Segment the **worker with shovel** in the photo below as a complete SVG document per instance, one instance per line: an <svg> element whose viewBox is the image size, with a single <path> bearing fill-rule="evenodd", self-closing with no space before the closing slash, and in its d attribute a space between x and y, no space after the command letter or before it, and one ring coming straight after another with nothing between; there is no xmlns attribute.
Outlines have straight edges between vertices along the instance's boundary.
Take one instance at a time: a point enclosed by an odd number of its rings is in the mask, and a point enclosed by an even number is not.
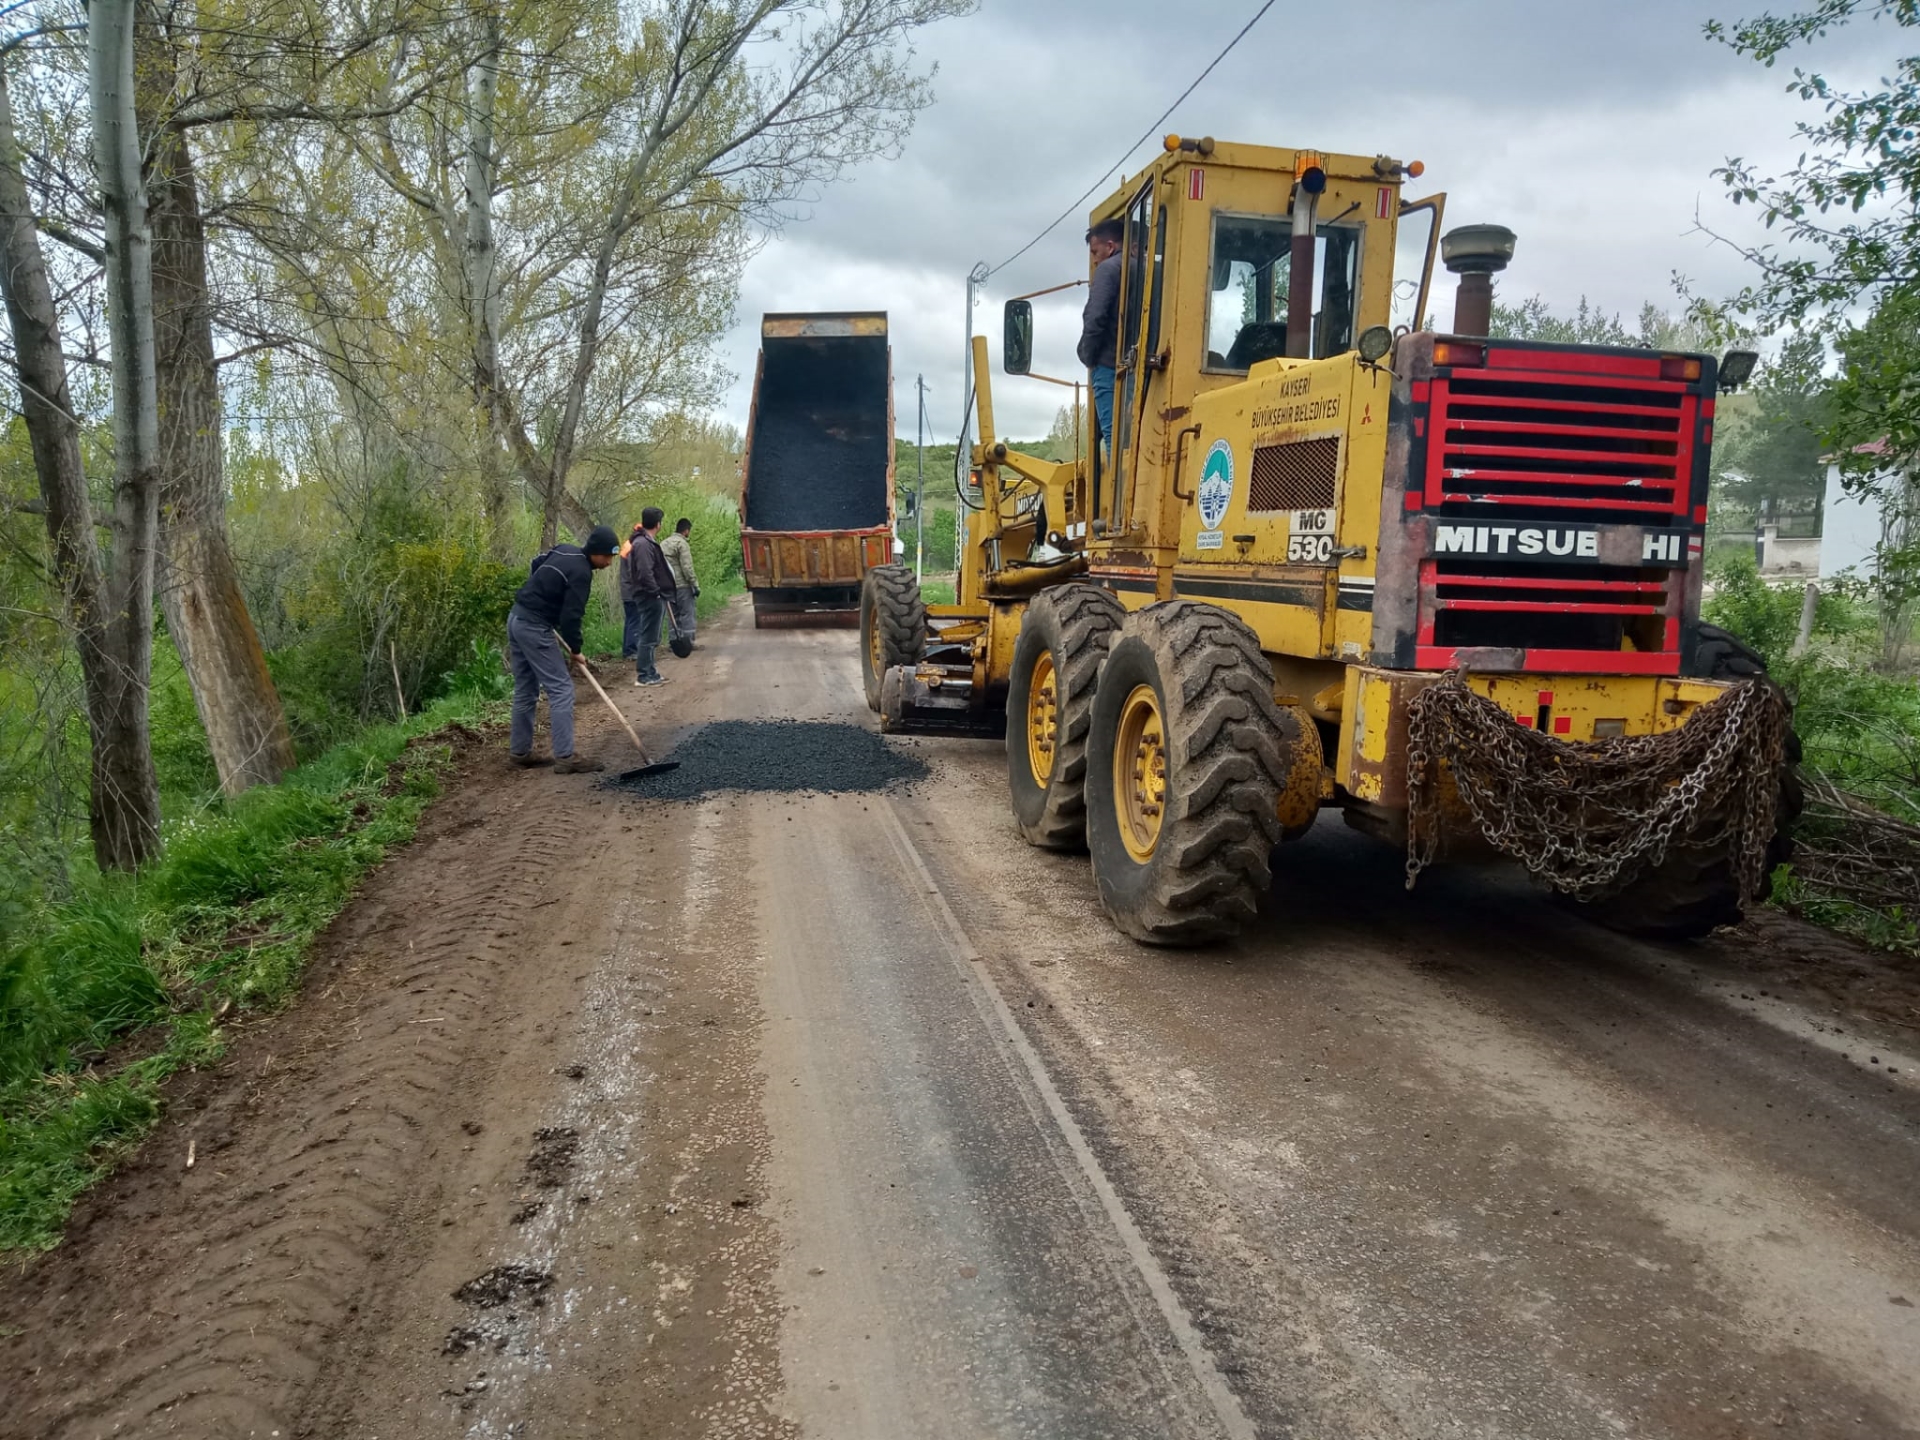
<svg viewBox="0 0 1920 1440"><path fill-rule="evenodd" d="M535 709L540 691L547 694L553 755L556 773L594 772L605 768L599 761L581 757L574 750L574 686L569 667L583 670L582 621L591 590L593 572L610 566L619 547L612 529L596 525L582 546L560 544L532 559L529 577L517 593L508 618L509 659L514 681L509 747L513 763L524 767L546 763L532 754Z"/></svg>

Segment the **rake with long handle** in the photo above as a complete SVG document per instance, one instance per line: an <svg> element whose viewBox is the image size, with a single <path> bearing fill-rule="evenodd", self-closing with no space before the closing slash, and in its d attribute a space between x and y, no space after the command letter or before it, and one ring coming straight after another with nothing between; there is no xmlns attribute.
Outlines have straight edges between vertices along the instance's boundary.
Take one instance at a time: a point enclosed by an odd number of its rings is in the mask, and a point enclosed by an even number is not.
<svg viewBox="0 0 1920 1440"><path fill-rule="evenodd" d="M607 694L583 658L579 668L601 700L630 737L643 762L642 766L622 772L616 778L621 782L664 773L679 768L681 761L653 762L634 728ZM567 642L555 632L557 641L565 648Z"/></svg>

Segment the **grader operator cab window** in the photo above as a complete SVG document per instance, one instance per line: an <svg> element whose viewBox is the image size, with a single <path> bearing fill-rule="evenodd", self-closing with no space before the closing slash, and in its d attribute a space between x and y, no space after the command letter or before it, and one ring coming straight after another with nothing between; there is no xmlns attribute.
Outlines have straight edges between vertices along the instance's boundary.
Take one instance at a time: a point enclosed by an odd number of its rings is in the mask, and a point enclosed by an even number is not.
<svg viewBox="0 0 1920 1440"><path fill-rule="evenodd" d="M1208 313L1206 371L1244 374L1253 363L1287 354L1287 304L1291 258L1291 227L1287 217L1223 214L1215 215ZM1358 226L1330 224L1320 227L1315 239L1312 355L1316 358L1339 354L1353 347L1357 272L1363 229Z"/></svg>

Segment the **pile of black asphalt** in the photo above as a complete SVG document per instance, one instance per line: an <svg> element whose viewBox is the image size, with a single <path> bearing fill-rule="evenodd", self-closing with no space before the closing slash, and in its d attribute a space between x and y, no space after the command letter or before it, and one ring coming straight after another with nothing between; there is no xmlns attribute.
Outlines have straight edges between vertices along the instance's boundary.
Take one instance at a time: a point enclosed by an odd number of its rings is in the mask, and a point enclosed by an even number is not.
<svg viewBox="0 0 1920 1440"><path fill-rule="evenodd" d="M608 787L655 799L687 800L718 792L825 793L872 793L924 779L929 768L908 743L890 741L869 729L848 723L792 720L716 721L697 727L658 760L679 762L678 768L665 773L608 780Z"/></svg>
<svg viewBox="0 0 1920 1440"><path fill-rule="evenodd" d="M748 523L751 528L776 531L862 528L886 524L887 416L852 404L777 411L761 415L755 433L748 492Z"/></svg>

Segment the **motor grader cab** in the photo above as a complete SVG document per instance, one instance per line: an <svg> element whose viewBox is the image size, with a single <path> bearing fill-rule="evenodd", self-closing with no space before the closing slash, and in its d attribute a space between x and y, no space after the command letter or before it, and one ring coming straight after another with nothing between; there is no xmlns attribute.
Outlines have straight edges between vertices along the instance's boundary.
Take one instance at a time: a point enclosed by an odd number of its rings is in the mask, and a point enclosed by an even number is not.
<svg viewBox="0 0 1920 1440"><path fill-rule="evenodd" d="M1440 233L1444 196L1404 197L1418 163L1170 137L1166 152L1092 213L1125 222L1113 437L1062 464L1011 451L995 434L985 340L975 339L978 420L955 605L924 606L909 570L874 571L862 600L867 695L889 729L1004 734L1013 816L1031 844L1087 849L1114 923L1144 942L1189 944L1230 934L1256 912L1281 843L1304 833L1324 805L1408 852L1409 881L1428 862L1503 853L1616 924L1666 934L1695 933L1734 918L1781 854L1775 818L1792 808L1791 739L1777 690L1727 677L1758 670L1752 654L1699 622L1709 454L1720 366L1708 355L1489 339L1491 277L1512 257L1512 233L1487 225ZM1423 330L1437 257L1462 277L1452 332ZM1009 302L1002 353L1013 374L1031 369L1033 310Z"/></svg>

